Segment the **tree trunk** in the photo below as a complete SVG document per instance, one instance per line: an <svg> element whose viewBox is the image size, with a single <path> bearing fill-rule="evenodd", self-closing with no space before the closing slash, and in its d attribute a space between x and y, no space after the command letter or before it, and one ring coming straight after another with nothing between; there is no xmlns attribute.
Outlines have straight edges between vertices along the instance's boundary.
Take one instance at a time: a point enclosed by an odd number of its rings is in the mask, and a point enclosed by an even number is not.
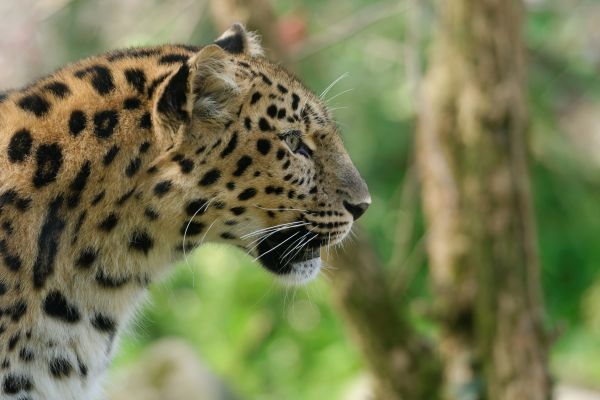
<svg viewBox="0 0 600 400"><path fill-rule="evenodd" d="M373 375L375 398L379 400L428 400L437 398L440 379L439 361L429 343L418 336L410 326L404 313L390 293L390 288L384 274L384 270L369 243L359 229L356 243L335 255L323 251L324 262L335 267L332 278L332 291L337 307L341 312Z"/></svg>
<svg viewBox="0 0 600 400"><path fill-rule="evenodd" d="M542 305L534 226L527 174L524 145L527 122L525 105L522 31L523 5L517 0L446 0L440 2L438 31L434 43L431 62L421 93L417 148L417 156L422 183L424 209L428 225L428 250L436 308L442 327L440 348L444 363L445 397L449 399L544 400L551 397L550 381L547 370L547 347L542 318Z"/></svg>

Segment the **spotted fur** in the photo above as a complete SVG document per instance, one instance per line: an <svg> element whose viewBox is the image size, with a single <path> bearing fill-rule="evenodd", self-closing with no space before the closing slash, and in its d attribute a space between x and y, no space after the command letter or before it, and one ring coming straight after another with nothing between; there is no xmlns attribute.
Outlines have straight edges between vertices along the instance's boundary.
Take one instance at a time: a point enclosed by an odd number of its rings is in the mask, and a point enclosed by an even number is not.
<svg viewBox="0 0 600 400"><path fill-rule="evenodd" d="M98 396L100 379L114 353L117 339L149 285L171 264L203 241L229 242L260 258L262 265L285 281L302 283L318 273L320 246L340 241L370 202L368 190L344 150L335 125L322 102L289 73L262 57L257 38L236 24L213 44L205 47L169 45L118 51L82 60L24 88L0 95L0 342L0 399L93 399Z"/></svg>

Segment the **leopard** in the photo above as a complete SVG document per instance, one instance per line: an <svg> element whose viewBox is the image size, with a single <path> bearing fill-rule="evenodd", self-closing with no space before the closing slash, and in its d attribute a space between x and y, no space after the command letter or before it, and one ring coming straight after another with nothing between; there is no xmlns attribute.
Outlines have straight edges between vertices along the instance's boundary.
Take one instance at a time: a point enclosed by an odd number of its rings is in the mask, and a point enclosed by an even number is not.
<svg viewBox="0 0 600 400"><path fill-rule="evenodd" d="M116 50L74 62L22 88L1 93L0 102L0 398L15 400L101 399L106 372L118 346L118 340L148 294L149 285L160 280L193 249L208 242L227 243L242 249L284 284L301 285L315 278L322 268L321 250L341 242L371 203L370 191L345 149L338 125L322 98L308 89L293 73L265 56L258 35L237 22L207 46L163 45Z"/></svg>

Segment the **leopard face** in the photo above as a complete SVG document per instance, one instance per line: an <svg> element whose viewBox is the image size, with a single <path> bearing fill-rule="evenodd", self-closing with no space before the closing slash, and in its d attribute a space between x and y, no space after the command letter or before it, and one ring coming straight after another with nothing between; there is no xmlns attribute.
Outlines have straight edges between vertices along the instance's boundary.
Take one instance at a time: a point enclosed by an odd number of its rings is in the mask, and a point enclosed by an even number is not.
<svg viewBox="0 0 600 400"><path fill-rule="evenodd" d="M175 147L168 152L182 161L200 156L207 167L180 176L181 182L198 200L188 207L191 228L197 215L210 214L211 227L207 226L204 239L224 241L238 246L260 261L262 266L288 283L303 283L316 276L321 266L319 251L321 247L338 243L348 235L354 221L364 213L371 201L367 186L352 163L344 147L337 127L323 102L287 71L259 56L256 39L237 24L210 46L203 49L174 74L155 107L155 116L162 134L174 138ZM188 91L185 96L171 90L178 87ZM177 83L178 75L184 76L184 82Z"/></svg>

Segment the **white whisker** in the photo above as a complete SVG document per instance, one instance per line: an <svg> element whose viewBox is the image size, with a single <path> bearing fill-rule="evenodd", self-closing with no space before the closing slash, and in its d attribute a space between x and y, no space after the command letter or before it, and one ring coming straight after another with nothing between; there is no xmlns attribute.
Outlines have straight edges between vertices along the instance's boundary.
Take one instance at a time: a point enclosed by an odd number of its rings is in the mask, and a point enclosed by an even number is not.
<svg viewBox="0 0 600 400"><path fill-rule="evenodd" d="M242 239L267 233L270 233L271 231L275 231L292 228L309 224L308 222L298 221L277 225L270 227L257 230L246 234L240 237Z"/></svg>
<svg viewBox="0 0 600 400"><path fill-rule="evenodd" d="M326 100L325 99L325 103L329 103L331 101L336 98L353 90L355 89L351 88L340 92Z"/></svg>
<svg viewBox="0 0 600 400"><path fill-rule="evenodd" d="M334 86L336 84L340 81L350 75L349 74L348 72L345 72L337 78L328 86L327 85L326 89L318 96L322 99Z"/></svg>
<svg viewBox="0 0 600 400"><path fill-rule="evenodd" d="M253 260L254 261L256 261L262 257L276 249L291 239L300 232L297 232L295 233L287 239L283 241L266 252L260 255Z"/></svg>
<svg viewBox="0 0 600 400"><path fill-rule="evenodd" d="M311 232L307 232L307 233L298 239L293 242L286 250L286 251L281 257L282 260L284 260L286 256L292 252L299 246L303 239L309 235L310 235Z"/></svg>
<svg viewBox="0 0 600 400"><path fill-rule="evenodd" d="M283 265L281 269L285 268L296 256L308 243L318 236L320 235L316 234L314 236L301 245L296 247L299 249L290 257L289 258L287 262Z"/></svg>

